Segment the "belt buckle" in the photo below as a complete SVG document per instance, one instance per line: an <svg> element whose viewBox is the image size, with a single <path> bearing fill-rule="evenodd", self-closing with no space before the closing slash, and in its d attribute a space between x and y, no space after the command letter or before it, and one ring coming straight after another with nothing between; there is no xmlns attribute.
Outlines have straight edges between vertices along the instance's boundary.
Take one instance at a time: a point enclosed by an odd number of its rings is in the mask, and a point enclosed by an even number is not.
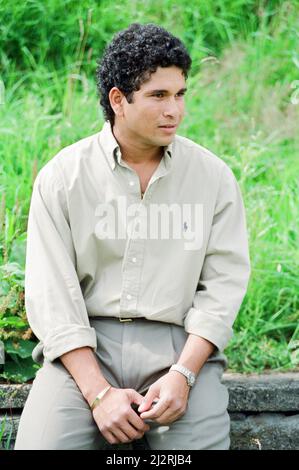
<svg viewBox="0 0 299 470"><path fill-rule="evenodd" d="M131 318L120 318L119 316L119 321L122 322L129 322L134 320Z"/></svg>

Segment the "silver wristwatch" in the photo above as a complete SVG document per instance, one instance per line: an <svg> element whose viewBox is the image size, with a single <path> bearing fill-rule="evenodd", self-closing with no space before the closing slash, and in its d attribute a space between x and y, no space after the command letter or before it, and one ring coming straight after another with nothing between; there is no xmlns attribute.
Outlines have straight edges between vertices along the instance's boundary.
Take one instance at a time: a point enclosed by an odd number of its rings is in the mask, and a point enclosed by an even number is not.
<svg viewBox="0 0 299 470"><path fill-rule="evenodd" d="M196 377L194 373L185 367L179 364L175 364L171 366L169 370L175 370L183 374L186 378L188 386L192 387L194 385Z"/></svg>

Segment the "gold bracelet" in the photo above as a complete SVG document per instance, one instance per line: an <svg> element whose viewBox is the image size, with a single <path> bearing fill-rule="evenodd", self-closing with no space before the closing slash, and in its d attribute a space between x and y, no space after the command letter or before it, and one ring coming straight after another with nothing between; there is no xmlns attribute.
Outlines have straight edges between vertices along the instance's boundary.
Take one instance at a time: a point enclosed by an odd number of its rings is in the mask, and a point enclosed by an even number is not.
<svg viewBox="0 0 299 470"><path fill-rule="evenodd" d="M97 406L101 399L111 387L111 385L108 386L97 395L95 399L91 405L91 410L92 410Z"/></svg>

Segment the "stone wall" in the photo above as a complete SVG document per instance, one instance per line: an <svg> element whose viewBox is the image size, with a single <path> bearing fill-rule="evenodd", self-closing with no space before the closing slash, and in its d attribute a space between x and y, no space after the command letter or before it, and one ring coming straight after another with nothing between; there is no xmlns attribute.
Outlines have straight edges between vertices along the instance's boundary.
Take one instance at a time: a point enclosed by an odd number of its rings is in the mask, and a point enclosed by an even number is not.
<svg viewBox="0 0 299 470"><path fill-rule="evenodd" d="M259 375L223 374L223 383L228 387L230 396L229 405L229 411L231 419L231 449L235 450L250 449L271 449L276 450L299 449L299 372L290 373L275 373Z"/></svg>
<svg viewBox="0 0 299 470"><path fill-rule="evenodd" d="M231 418L231 450L257 449L266 450L270 449L277 450L299 449L299 372L290 372L288 373L252 374L248 375L229 373L224 373L222 381L228 388L230 397L228 410ZM0 435L4 419L6 420L4 436L2 438L2 448L8 448L7 440L11 440L9 448L13 448L20 415L32 384L9 385L0 383ZM135 448L142 448L142 439L132 447ZM132 448L130 443L126 448Z"/></svg>

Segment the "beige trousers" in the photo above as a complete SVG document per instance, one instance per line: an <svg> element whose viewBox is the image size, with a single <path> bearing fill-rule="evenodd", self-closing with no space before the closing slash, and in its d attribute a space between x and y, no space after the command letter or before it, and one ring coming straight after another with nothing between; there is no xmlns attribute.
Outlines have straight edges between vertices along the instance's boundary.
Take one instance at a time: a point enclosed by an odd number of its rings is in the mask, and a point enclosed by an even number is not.
<svg viewBox="0 0 299 470"><path fill-rule="evenodd" d="M88 404L74 380L58 358L54 362L44 361L42 368L38 370L21 416L14 450L36 449L53 449L69 450L92 449L96 450L115 449L102 436L94 420ZM131 322L121 322L117 319L98 317L92 317L89 323L95 328L97 335L97 357L103 373L112 386L120 388L133 388L143 395L153 382L166 373L171 365L177 361L188 336L183 327L177 325L143 319L138 319ZM145 433L144 438L151 450L179 450L192 449L227 450L230 445L230 419L227 410L229 396L227 388L221 382L222 373L227 367L227 360L225 355L217 350L208 360L199 372L195 384L190 391L186 412L182 417L167 426L150 421L150 431ZM117 448L132 446L132 444L119 444Z"/></svg>

